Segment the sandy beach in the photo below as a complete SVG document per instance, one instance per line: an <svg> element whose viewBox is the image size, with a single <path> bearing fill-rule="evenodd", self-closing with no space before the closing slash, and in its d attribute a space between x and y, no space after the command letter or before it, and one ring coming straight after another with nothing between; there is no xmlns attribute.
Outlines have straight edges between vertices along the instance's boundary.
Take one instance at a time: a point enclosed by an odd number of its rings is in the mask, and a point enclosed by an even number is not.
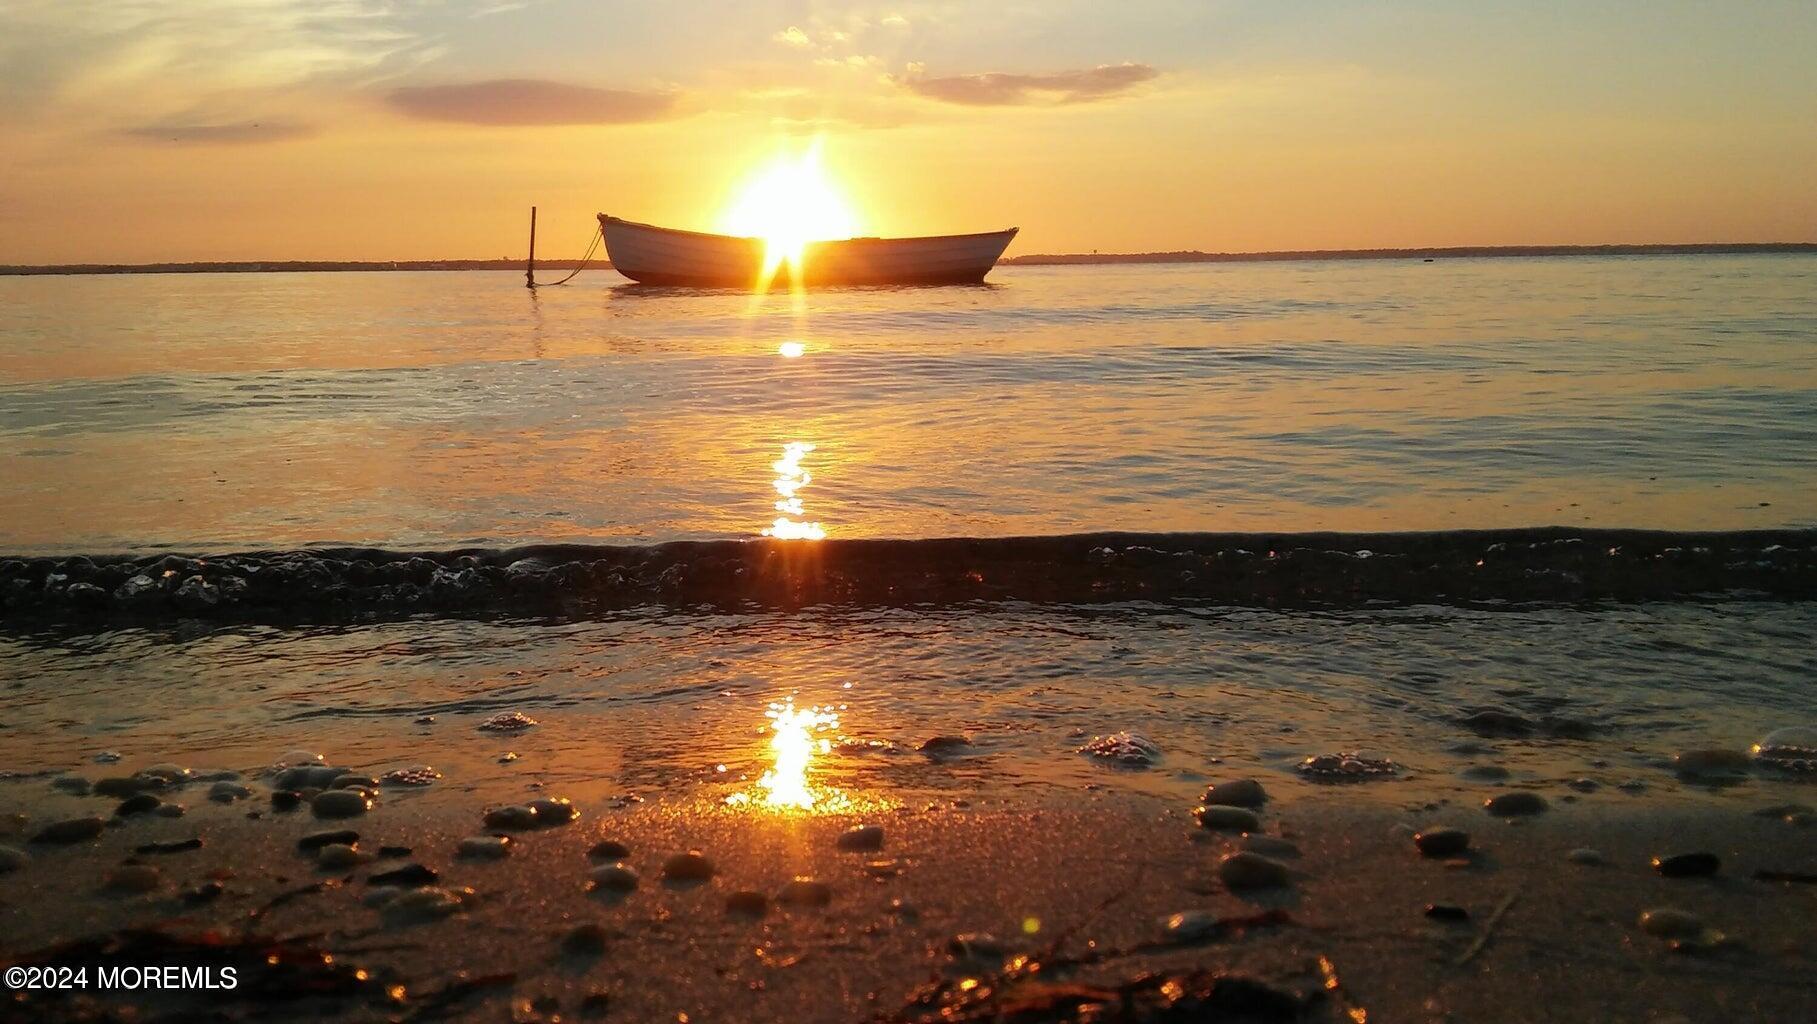
<svg viewBox="0 0 1817 1024"><path fill-rule="evenodd" d="M379 784L371 810L341 820L272 805L271 776L160 787L139 802L184 805L180 818L152 808L116 816L117 798L64 792L76 783L10 782L5 844L26 852L0 880L0 931L6 965L103 969L110 965L236 965L237 989L181 993L12 991L9 1019L370 1019L774 1021L943 1020L1567 1021L1800 1020L1817 999L1808 927L1817 888L1807 781L1747 774L1722 787L1655 779L1644 794L1596 784L1506 787L1391 779L1328 784L1287 797L1225 788L1257 821L1201 828L1191 803L1134 793L1121 781L1141 771L1106 766L1101 783L1058 794L977 788L839 794L832 811L768 807L726 791L621 793L603 787L497 792L444 778L424 787ZM540 827L487 828L485 811L534 798L573 802ZM66 844L43 841L46 826L91 816L107 819L97 836ZM1489 813L1482 802L1510 792L1542 796L1538 813ZM1462 829L1466 848L1422 855L1413 834ZM710 862L707 877L665 878L691 849ZM1676 863L1693 876L1668 878L1651 860L1708 853ZM1693 923L1657 916L1649 933L1640 915L1662 909L1694 915ZM510 836L502 857L474 841L489 834ZM937 776L940 756L917 754ZM842 839L859 824L882 831Z"/></svg>

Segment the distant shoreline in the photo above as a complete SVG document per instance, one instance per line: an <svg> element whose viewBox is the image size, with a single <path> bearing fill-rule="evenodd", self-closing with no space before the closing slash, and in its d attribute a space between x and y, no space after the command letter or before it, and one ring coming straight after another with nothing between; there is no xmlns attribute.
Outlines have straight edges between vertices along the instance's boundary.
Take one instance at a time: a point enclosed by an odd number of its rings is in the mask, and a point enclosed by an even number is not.
<svg viewBox="0 0 1817 1024"><path fill-rule="evenodd" d="M1495 258L1589 256L1715 255L1744 254L1817 254L1817 242L1789 242L1781 243L1713 243L1667 244L1483 246L1230 252L1181 251L1128 253L1030 254L1004 258L999 265L1029 266L1227 262L1281 262L1288 261ZM522 271L525 263L518 259L451 259L394 261L236 261L105 264L0 265L0 276L217 273L464 271ZM537 262L538 271L566 271L582 266L577 260L551 260ZM587 265L597 269L611 269L608 262L596 261Z"/></svg>

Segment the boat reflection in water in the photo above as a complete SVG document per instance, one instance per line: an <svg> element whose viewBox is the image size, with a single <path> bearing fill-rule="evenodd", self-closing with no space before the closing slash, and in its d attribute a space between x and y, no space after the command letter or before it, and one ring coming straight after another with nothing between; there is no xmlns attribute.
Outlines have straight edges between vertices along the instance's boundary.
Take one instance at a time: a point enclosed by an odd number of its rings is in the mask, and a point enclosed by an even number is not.
<svg viewBox="0 0 1817 1024"><path fill-rule="evenodd" d="M804 508L799 492L811 482L812 478L801 465L803 458L817 447L811 443L795 441L784 445L782 457L770 464L776 475L772 485L779 496L773 507L780 515L762 532L763 536L786 540L821 540L827 535L820 523L803 520Z"/></svg>
<svg viewBox="0 0 1817 1024"><path fill-rule="evenodd" d="M840 790L815 783L811 776L815 758L831 753L831 741L825 734L839 727L839 718L835 708L810 706L797 709L792 697L778 703L772 703L765 713L770 722L769 750L772 762L753 789L738 792L726 797L726 804L734 806L756 805L779 810L829 812L851 808L851 800Z"/></svg>

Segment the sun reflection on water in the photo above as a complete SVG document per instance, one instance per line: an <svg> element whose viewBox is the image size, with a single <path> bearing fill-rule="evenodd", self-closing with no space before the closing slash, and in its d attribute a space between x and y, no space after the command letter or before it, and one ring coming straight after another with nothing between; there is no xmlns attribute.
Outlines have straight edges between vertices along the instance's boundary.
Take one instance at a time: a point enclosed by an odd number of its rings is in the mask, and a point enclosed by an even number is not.
<svg viewBox="0 0 1817 1024"><path fill-rule="evenodd" d="M844 793L832 788L814 784L811 777L815 758L831 752L831 741L821 733L839 728L839 716L834 708L811 706L798 709L791 697L783 702L770 704L764 715L770 720L772 766L760 777L755 788L727 796L726 803L737 807L757 803L773 809L805 811L840 810L851 803Z"/></svg>
<svg viewBox="0 0 1817 1024"><path fill-rule="evenodd" d="M762 532L764 536L782 539L819 540L827 535L820 523L803 520L804 508L799 492L812 481L812 477L801 465L803 458L817 447L811 443L795 441L784 445L782 457L770 464L776 475L772 485L779 496L773 507L780 515Z"/></svg>
<svg viewBox="0 0 1817 1024"><path fill-rule="evenodd" d="M805 353L805 344L797 340L783 341L779 347L778 352L782 357L791 359L798 358Z"/></svg>

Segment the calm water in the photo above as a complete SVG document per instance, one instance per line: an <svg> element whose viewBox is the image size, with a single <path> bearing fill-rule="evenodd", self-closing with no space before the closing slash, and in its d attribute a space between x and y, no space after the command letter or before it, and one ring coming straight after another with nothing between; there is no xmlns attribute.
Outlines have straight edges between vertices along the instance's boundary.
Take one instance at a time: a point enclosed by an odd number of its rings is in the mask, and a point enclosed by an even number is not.
<svg viewBox="0 0 1817 1024"><path fill-rule="evenodd" d="M831 291L806 300L642 289L598 273L531 297L514 274L346 274L0 278L0 550L39 552L236 549L347 542L436 547L572 539L652 540L754 535L777 519L778 475L801 482L799 520L838 536L1013 535L1101 530L1395 529L1576 524L1704 529L1817 523L1817 258L1775 256L1312 263L1001 269L984 288Z"/></svg>
<svg viewBox="0 0 1817 1024"><path fill-rule="evenodd" d="M197 551L359 541L395 547L754 536L781 515L843 537L1037 534L1095 530L1390 529L1583 524L1697 529L1813 525L1817 511L1817 258L1718 257L1015 269L982 288L844 291L791 300L620 287L603 274L531 297L511 274L234 275L0 280L0 552ZM1462 766L1487 759L1534 783L1578 777L1674 788L1663 759L1686 746L1741 748L1773 728L1808 723L1817 609L1762 603L1472 611L1441 607L1317 614L1129 605L1083 608L972 604L915 610L724 615L655 610L586 622L434 619L312 628L243 626L0 633L0 770L80 766L104 748L149 761L251 767L301 746L374 770L427 760L460 785L518 792L529 780L721 795L762 771L768 703L843 705L837 733L897 746L899 752L831 753L821 767L836 784L866 793L1104 781L1188 793L1206 771L1264 771L1291 790L1297 758L1357 747L1398 759L1413 779L1463 789ZM1165 752L1157 771L1113 774L1073 752L1088 736L1126 728L1148 734ZM1479 741L1457 719L1476 707L1574 723L1572 735ZM940 763L903 750L938 732L973 736L968 755ZM502 739L474 727L506 708L543 720L533 732ZM1712 799L1758 800L1799 784L1761 779ZM46 790L28 777L0 795Z"/></svg>

